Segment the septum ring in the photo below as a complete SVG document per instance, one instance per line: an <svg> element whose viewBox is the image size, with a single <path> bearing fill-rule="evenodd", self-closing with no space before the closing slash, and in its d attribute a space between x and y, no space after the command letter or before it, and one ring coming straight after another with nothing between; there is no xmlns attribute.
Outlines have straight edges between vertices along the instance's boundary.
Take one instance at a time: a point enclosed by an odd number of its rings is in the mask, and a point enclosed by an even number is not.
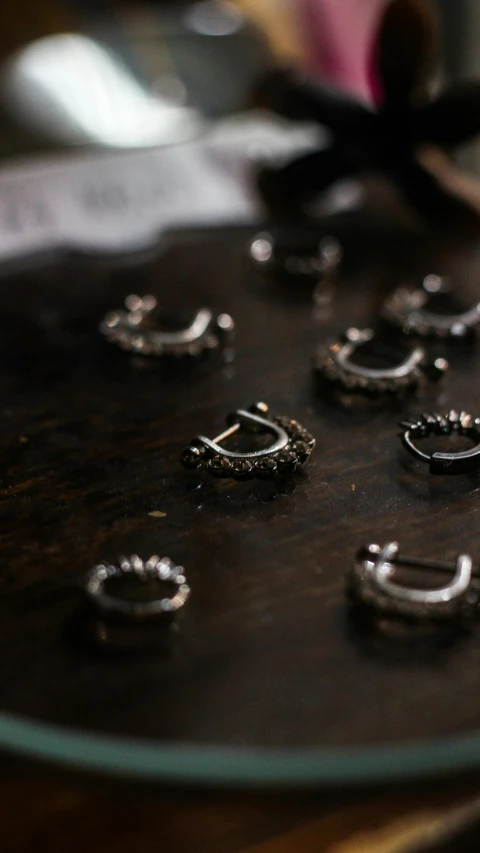
<svg viewBox="0 0 480 853"><path fill-rule="evenodd" d="M359 551L353 565L347 573L347 585L348 591L353 600L382 615L417 619L421 621L453 619L459 617L472 617L478 609L479 596L478 581L475 586L472 580L479 578L479 569L473 567L470 555L460 555L454 563L405 557L399 555L399 546L397 542L390 542L382 547L376 544L369 545ZM430 589L407 586L395 582L394 577L397 568L402 566L452 574L452 580L443 587Z"/></svg>
<svg viewBox="0 0 480 853"><path fill-rule="evenodd" d="M120 558L118 565L103 563L96 565L87 578L85 589L88 600L104 618L119 617L133 622L147 620L153 618L170 616L183 607L190 595L190 589L186 581L183 567L175 565L168 557L160 558L155 555L144 561L136 555ZM159 583L162 587L166 584L174 587L171 596L163 596L147 601L133 601L106 591L106 584L117 582L131 577L141 583L152 581Z"/></svg>
<svg viewBox="0 0 480 853"><path fill-rule="evenodd" d="M480 468L480 418L475 418L466 412L457 413L454 409L447 414L429 413L422 414L419 419L408 419L401 422L402 431L400 435L402 442L411 455L429 465L429 473L442 475L464 474L476 471ZM475 446L470 449L454 453L438 452L431 454L424 453L416 445L413 439L424 438L431 435L444 436L458 435L467 437L475 441Z"/></svg>
<svg viewBox="0 0 480 853"><path fill-rule="evenodd" d="M158 327L161 316L156 298L151 294L141 297L132 294L125 299L125 309L109 312L100 325L100 331L108 340L125 350L148 356L197 356L204 352L230 346L233 340L235 324L231 316L224 313L215 317L212 311L208 308L199 309L187 327L173 331L162 330Z"/></svg>
<svg viewBox="0 0 480 853"><path fill-rule="evenodd" d="M421 288L412 290L404 286L397 288L386 300L382 309L382 317L394 326L401 329L404 334L425 337L449 338L454 339L464 338L480 321L480 302L460 314L442 314L429 311L427 305L433 294L447 294L452 291L448 280L435 275L429 275L423 281Z"/></svg>
<svg viewBox="0 0 480 853"><path fill-rule="evenodd" d="M265 403L255 403L247 410L238 410L227 417L228 429L212 440L204 436L197 436L181 455L181 461L185 468L205 470L214 477L235 479L241 481L253 478L268 479L280 475L289 475L299 466L306 462L315 445L314 437L296 421L282 416L267 419L268 407ZM273 434L275 441L268 447L248 452L231 451L222 447L220 443L242 429L252 432Z"/></svg>
<svg viewBox="0 0 480 853"><path fill-rule="evenodd" d="M426 378L438 379L448 368L448 362L442 358L437 358L433 363L429 362L426 352L422 347L417 347L410 352L401 363L394 367L371 368L352 362L351 357L359 347L374 340L375 336L372 329L349 328L342 339L331 344L319 347L313 359L313 368L326 380L341 387L345 391L371 394L398 393L414 389L424 382Z"/></svg>

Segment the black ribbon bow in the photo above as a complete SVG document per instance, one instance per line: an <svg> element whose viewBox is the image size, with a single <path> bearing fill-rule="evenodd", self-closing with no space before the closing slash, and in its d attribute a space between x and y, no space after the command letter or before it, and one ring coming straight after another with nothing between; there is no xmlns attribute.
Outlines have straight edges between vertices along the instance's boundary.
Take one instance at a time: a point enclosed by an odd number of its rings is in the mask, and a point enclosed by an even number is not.
<svg viewBox="0 0 480 853"><path fill-rule="evenodd" d="M281 168L266 168L259 174L259 189L272 212L292 215L305 210L305 206L337 180L353 175L381 173L395 184L404 198L416 211L433 225L480 230L480 211L440 183L432 173L419 162L418 153L423 146L434 146L448 153L480 132L480 82L458 82L447 87L435 98L428 95L438 56L438 18L430 0L392 0L384 11L372 54L370 68L378 90L378 108L371 108L352 97L329 88L295 71L282 69L269 73L260 83L255 92L255 102L293 120L317 121L331 131L334 140L329 147L300 156Z"/></svg>

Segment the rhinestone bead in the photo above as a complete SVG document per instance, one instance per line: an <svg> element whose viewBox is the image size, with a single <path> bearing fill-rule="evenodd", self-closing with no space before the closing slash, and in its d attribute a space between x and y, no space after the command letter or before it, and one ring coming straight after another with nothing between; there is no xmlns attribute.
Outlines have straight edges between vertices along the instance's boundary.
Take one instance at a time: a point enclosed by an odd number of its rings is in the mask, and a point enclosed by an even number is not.
<svg viewBox="0 0 480 853"><path fill-rule="evenodd" d="M305 432L305 428L297 421L293 421L292 424L291 431L292 437L294 440L298 437L299 437Z"/></svg>
<svg viewBox="0 0 480 853"><path fill-rule="evenodd" d="M292 419L289 424L288 431L292 436L299 432L299 431L303 429L299 423L296 420Z"/></svg>
<svg viewBox="0 0 480 853"><path fill-rule="evenodd" d="M292 444L291 451L295 454L300 464L304 464L307 460L311 452L310 448L306 442L301 441L297 441Z"/></svg>
<svg viewBox="0 0 480 853"><path fill-rule="evenodd" d="M276 460L278 468L279 473L286 474L293 473L297 465L297 459L296 454L290 451L282 451L276 456Z"/></svg>
<svg viewBox="0 0 480 853"><path fill-rule="evenodd" d="M248 460L235 460L232 465L232 476L237 480L247 480L254 476L254 471L252 463Z"/></svg>
<svg viewBox="0 0 480 853"><path fill-rule="evenodd" d="M256 476L261 479L268 479L273 476L277 473L277 464L274 458L268 457L264 457L266 458L258 459L255 463L254 468Z"/></svg>
<svg viewBox="0 0 480 853"><path fill-rule="evenodd" d="M460 421L462 429L466 429L464 430L470 429L473 425L473 419L471 415L465 412L462 412L460 416Z"/></svg>
<svg viewBox="0 0 480 853"><path fill-rule="evenodd" d="M316 443L314 437L305 429L301 427L295 434L292 438L293 441L299 441L307 444L310 449L313 449Z"/></svg>
<svg viewBox="0 0 480 853"><path fill-rule="evenodd" d="M208 466L208 470L213 476L218 477L226 477L230 475L232 466L230 461L228 458L217 455L209 459Z"/></svg>
<svg viewBox="0 0 480 853"><path fill-rule="evenodd" d="M285 416L277 416L274 420L275 423L283 429L288 432L290 431L294 422L289 418Z"/></svg>

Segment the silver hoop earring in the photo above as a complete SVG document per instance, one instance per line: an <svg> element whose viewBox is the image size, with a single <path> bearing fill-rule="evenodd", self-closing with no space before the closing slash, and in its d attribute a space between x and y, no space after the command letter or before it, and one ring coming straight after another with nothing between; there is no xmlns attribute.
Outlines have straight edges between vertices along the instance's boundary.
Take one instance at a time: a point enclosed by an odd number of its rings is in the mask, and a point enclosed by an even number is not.
<svg viewBox="0 0 480 853"><path fill-rule="evenodd" d="M474 586L473 579L478 576L478 569L473 569L471 556L461 554L454 563L405 557L399 555L399 545L395 542L390 542L382 547L376 544L368 545L359 552L353 565L347 573L347 588L354 601L360 603L378 614L416 619L421 621L453 619L457 617L472 617L477 610L479 598L478 587ZM402 566L452 574L452 579L441 588L427 589L401 585L394 580L395 571Z"/></svg>
<svg viewBox="0 0 480 853"><path fill-rule="evenodd" d="M401 422L402 431L400 435L403 444L411 455L423 462L429 464L429 473L447 475L472 473L480 469L480 418L476 418L465 412L458 413L452 409L448 414L428 413L422 414L419 419L407 419ZM447 436L458 435L467 437L475 441L475 446L470 449L454 453L438 452L431 454L424 453L414 444L415 439L425 438L431 435L443 435Z"/></svg>
<svg viewBox="0 0 480 853"><path fill-rule="evenodd" d="M232 343L235 326L232 316L226 314L214 315L210 309L204 308L197 311L187 327L172 332L160 329L161 317L156 298L150 294L145 296L129 295L125 301L125 309L108 312L100 326L100 330L107 340L125 350L148 356L198 356L204 352L227 347Z"/></svg>
<svg viewBox="0 0 480 853"><path fill-rule="evenodd" d="M191 469L199 468L205 470L214 477L229 478L241 481L253 478L268 479L280 475L291 475L298 465L303 465L308 459L315 445L315 438L295 420L280 416L272 419L268 418L268 406L264 403L256 403L247 410L238 410L227 417L228 429L212 440L204 436L197 436L181 455L181 461L184 467ZM242 429L251 432L273 434L274 441L269 447L247 452L228 451L219 444Z"/></svg>
<svg viewBox="0 0 480 853"><path fill-rule="evenodd" d="M413 290L403 286L398 288L388 297L383 306L381 314L384 319L407 335L417 335L423 337L433 337L445 339L457 339L466 337L480 321L480 302L460 314L440 314L428 310L428 304L433 294L447 294L452 291L448 280L434 275L428 275L424 280L421 288Z"/></svg>
<svg viewBox="0 0 480 853"><path fill-rule="evenodd" d="M184 606L190 596L190 589L186 580L183 567L177 566L167 557L161 559L155 555L144 561L136 555L120 558L118 565L103 563L96 565L87 578L85 588L86 596L97 612L104 618L115 617L134 622L170 616ZM151 580L159 584L163 591L165 585L172 587L172 595L162 595L148 601L133 601L105 590L107 584L114 586L116 582L130 578L141 584Z"/></svg>
<svg viewBox="0 0 480 853"><path fill-rule="evenodd" d="M439 379L448 368L448 362L442 358L437 358L433 363L429 362L425 350L421 347L416 347L396 367L371 368L351 362L351 357L361 345L374 341L375 336L373 330L349 328L344 337L332 344L319 347L313 359L313 369L327 381L339 386L344 390L350 392L363 392L368 394L397 393L415 389L427 379Z"/></svg>

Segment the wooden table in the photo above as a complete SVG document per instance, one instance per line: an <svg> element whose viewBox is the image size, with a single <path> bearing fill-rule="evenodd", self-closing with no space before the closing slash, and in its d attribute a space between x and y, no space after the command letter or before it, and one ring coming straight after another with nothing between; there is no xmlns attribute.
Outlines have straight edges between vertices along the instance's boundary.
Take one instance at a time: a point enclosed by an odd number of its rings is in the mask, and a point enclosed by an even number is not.
<svg viewBox="0 0 480 853"><path fill-rule="evenodd" d="M384 406L347 405L319 394L310 376L309 357L318 340L349 325L372 323L385 292L405 273L444 267L466 276L465 293L472 298L480 273L476 255L467 247L451 247L417 236L340 220L335 225L345 247L344 274L331 302L313 317L309 288L259 280L244 264L245 232L176 235L167 251L124 267L79 259L44 265L4 281L2 298L0 379L3 399L0 594L1 709L65 726L117 735L245 747L350 747L467 732L478 727L480 642L476 633L446 648L434 642L401 646L354 631L344 600L343 573L357 546L396 537L410 554L443 557L467 549L478 562L478 483L470 481L435 483L400 450L396 425L405 410L460 407L480 412L475 350L459 348L449 356L453 367L443 389L429 389L422 401ZM0 805L1 850L136 850L163 847L177 851L295 851L406 850L403 840L441 826L459 804L472 803L478 791L477 778L357 792L344 787L332 793L234 793L139 787L74 775L63 776L9 759L3 764ZM85 571L99 559L134 553L167 553L186 567L193 595L170 650L124 657L84 643L81 586ZM297 476L295 487L205 482L179 468L177 455L195 433L214 434L229 411L264 398L274 411L296 417L317 436L317 447L306 474ZM96 329L101 316L131 292L158 293L166 306L197 307L201 303L234 314L238 331L236 360L230 364L177 368L138 361L104 343ZM464 814L475 821L475 803ZM363 849L357 834L366 831Z"/></svg>
<svg viewBox="0 0 480 853"><path fill-rule="evenodd" d="M477 853L480 835L477 828L479 780L458 780L447 785L409 786L402 789L376 789L361 793L342 792L335 795L320 792L290 794L209 792L184 789L175 790L158 787L125 787L88 778L58 777L38 768L10 765L3 767L1 776L0 835L3 851L27 853L43 849L57 853L67 849L75 853L88 849L95 853L135 853L139 850L169 849L178 853L343 853L410 853L421 838L438 836L438 843L431 849L436 853ZM439 840L447 829L455 835L453 841Z"/></svg>

